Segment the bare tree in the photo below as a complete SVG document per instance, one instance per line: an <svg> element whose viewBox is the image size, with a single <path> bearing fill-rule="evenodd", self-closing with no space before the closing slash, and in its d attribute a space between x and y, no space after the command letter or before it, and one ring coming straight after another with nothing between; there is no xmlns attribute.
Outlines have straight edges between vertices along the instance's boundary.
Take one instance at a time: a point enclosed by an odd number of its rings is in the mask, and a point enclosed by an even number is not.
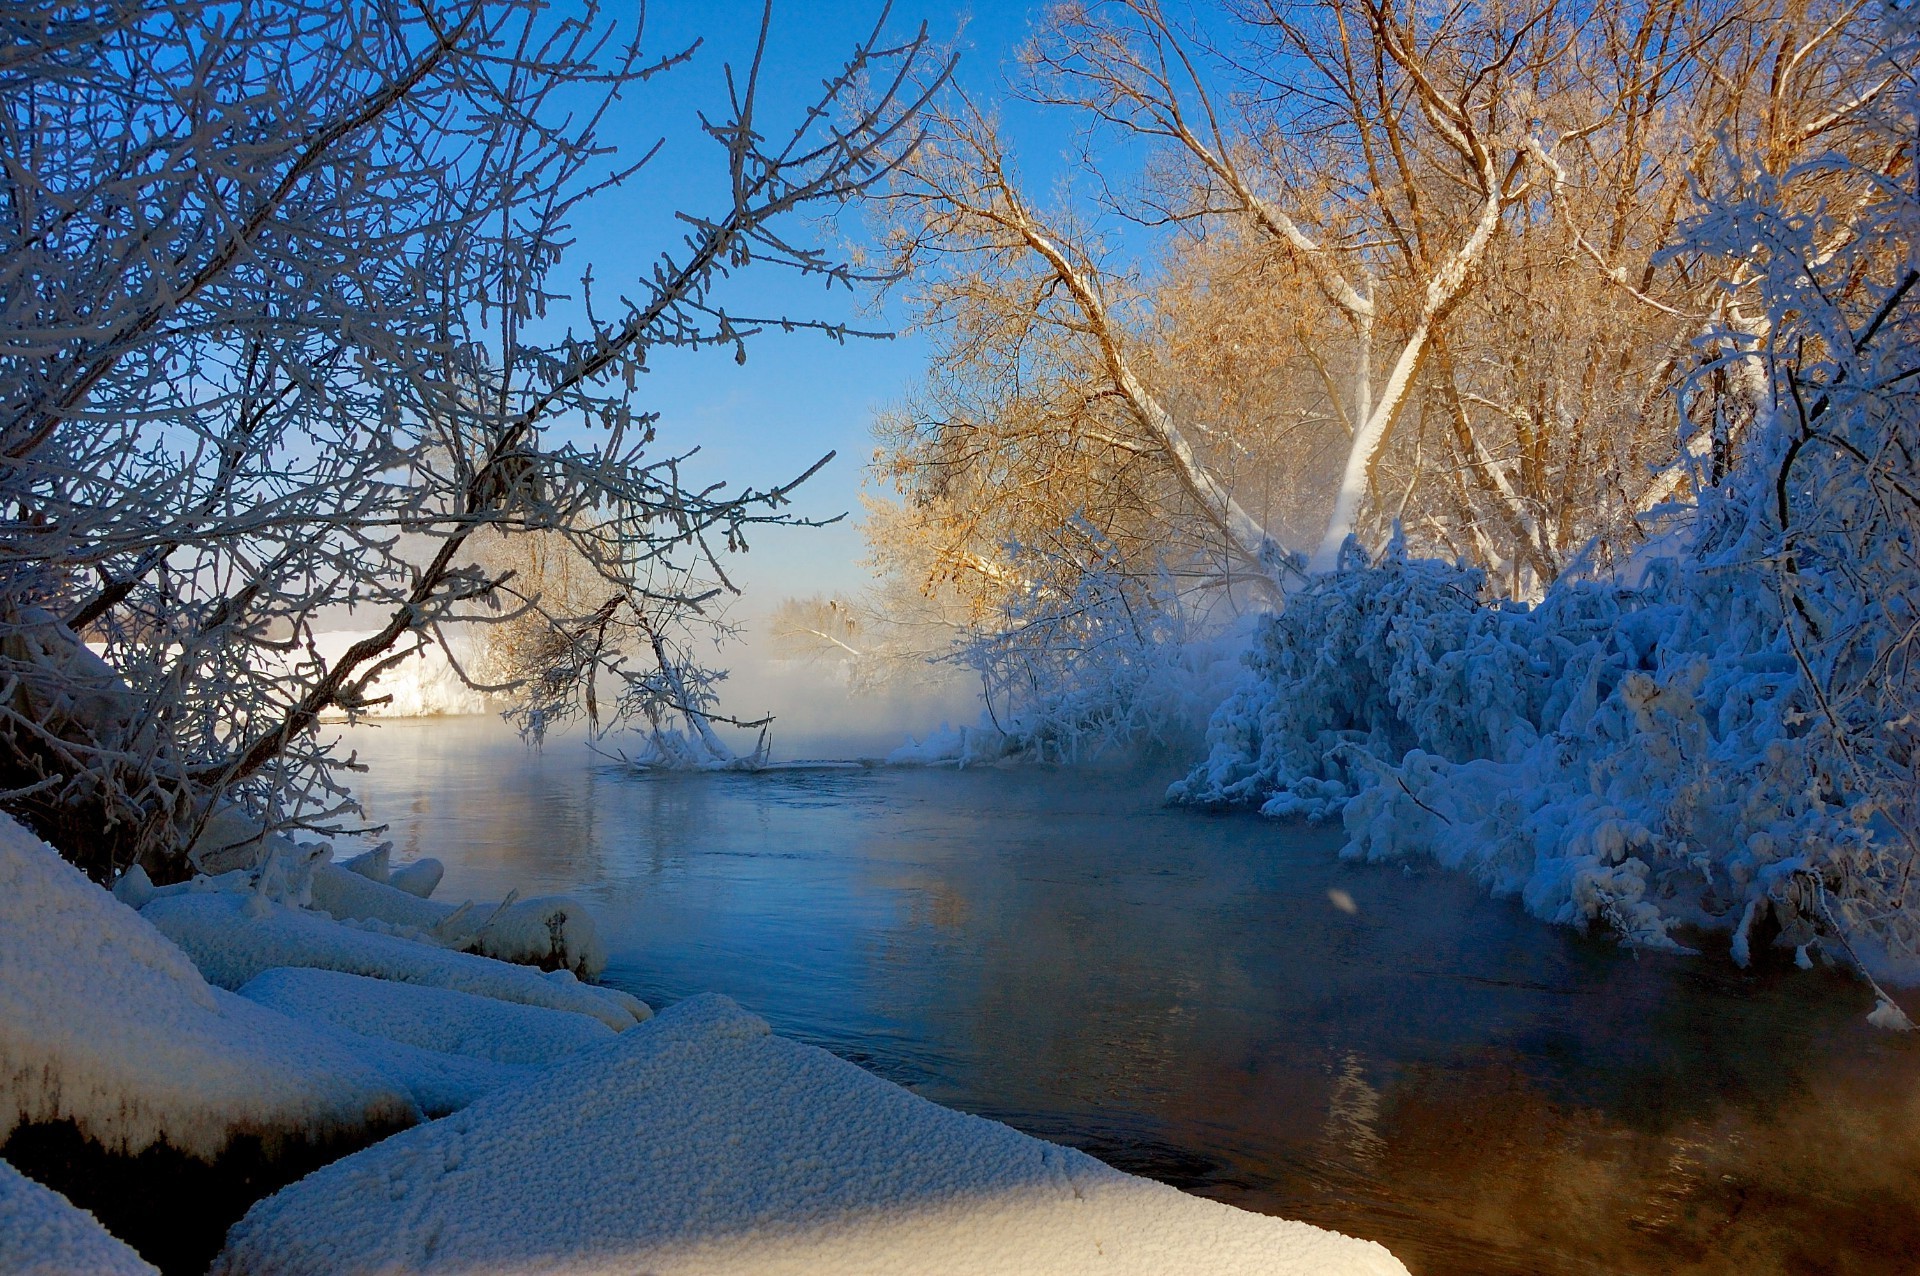
<svg viewBox="0 0 1920 1276"><path fill-rule="evenodd" d="M33 0L0 13L0 311L0 510L0 778L7 806L101 877L138 858L165 877L216 804L239 800L266 823L325 819L343 799L315 725L323 710L357 708L387 665L463 619L493 620L509 574L476 566L468 539L482 528L557 536L595 573L605 594L586 617L549 612L608 641L558 643L545 685L582 693L636 634L652 654L726 582L721 560L755 522L778 520L793 484L735 492L688 488L633 391L653 350L717 346L737 352L770 324L850 335L833 321L738 314L725 300L725 282L748 265L792 269L852 288L868 276L791 230L880 182L915 144L914 112L945 72L930 65L925 30L893 42L882 19L790 123L768 121L760 95L771 11L747 67L728 74L729 110L702 124L727 181L716 206L679 211L682 239L611 301L584 279L571 305L554 276L570 226L594 196L629 182L653 152L618 160L603 132L613 103L694 57L694 48L656 56L592 2L561 15L532 0L336 3L313 0L71 4ZM343 604L384 614L379 630L329 664L310 641L323 609ZM633 710L646 708L661 671L628 671Z"/></svg>
<svg viewBox="0 0 1920 1276"><path fill-rule="evenodd" d="M1054 512L1105 521L1115 485L1074 488L1071 475L1151 469L1188 499L1138 498L1161 511L1157 549L1198 533L1236 570L1279 574L1278 529L1323 569L1352 532L1376 543L1397 520L1416 544L1482 563L1513 593L1535 593L1605 538L1633 538L1641 513L1726 469L1765 378L1735 377L1708 422L1676 429L1668 390L1720 356L1719 331L1762 324L1696 255L1663 252L1696 197L1742 179L1721 161L1729 143L1781 173L1885 89L1886 75L1871 70L1872 18L1859 4L1794 1L1428 8L1383 0L1234 4L1224 17L1138 0L1056 6L1029 46L1020 93L1087 126L1086 199L1045 215L1019 187L1007 141L988 113L960 100L936 118L939 137L889 195L903 244L946 279L919 287L948 357L908 429L885 425L885 464L932 516L966 458L993 455L995 466L1054 476ZM1174 237L1151 272L1103 246L1093 210ZM1040 540L1043 517L1023 516L1004 539ZM1113 157L1145 153L1138 182L1117 175ZM1014 463L1003 452L1023 448L1053 455Z"/></svg>

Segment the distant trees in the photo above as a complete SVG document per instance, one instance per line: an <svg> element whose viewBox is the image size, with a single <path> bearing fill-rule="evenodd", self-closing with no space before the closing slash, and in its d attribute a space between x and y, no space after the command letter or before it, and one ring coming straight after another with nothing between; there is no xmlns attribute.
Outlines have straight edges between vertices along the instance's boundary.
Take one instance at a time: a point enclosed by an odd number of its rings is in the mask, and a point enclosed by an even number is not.
<svg viewBox="0 0 1920 1276"><path fill-rule="evenodd" d="M886 187L890 226L939 357L915 402L883 422L881 464L929 542L917 568L923 580L953 582L990 610L1023 593L1070 598L1093 558L1071 543L1086 526L1137 581L1169 568L1193 596L1274 597L1298 564L1330 567L1349 533L1377 546L1396 523L1414 547L1483 565L1508 593L1531 596L1570 567L1633 545L1649 508L1729 474L1766 379L1727 353L1727 331L1762 336L1770 321L1714 261L1673 245L1676 226L1700 201L1769 173L1812 195L1841 180L1798 162L1834 150L1873 170L1895 150L1858 127L1860 110L1886 88L1877 15L1864 5L1813 0L1634 0L1431 8L1392 0L1254 1L1198 12L1146 0L1056 5L1028 46L1016 92L1083 125L1088 156L1075 200L1043 202L1021 183L1004 129L990 111L955 95L933 116L935 137Z"/></svg>
<svg viewBox="0 0 1920 1276"><path fill-rule="evenodd" d="M630 181L651 152L614 154L604 124L614 101L689 60L692 48L654 54L595 2L555 10L529 0L341 4L316 0L26 1L0 11L0 786L0 802L100 877L138 859L168 877L214 807L237 800L267 824L307 826L340 805L332 758L312 730L321 712L360 706L383 668L458 620L541 616L550 633L514 674L541 687L547 719L581 710L596 671L612 668L641 700L659 697L659 670L622 668L625 652L651 665L665 636L700 615L721 555L755 522L777 519L791 485L733 493L685 487L634 388L651 352L667 346L741 351L769 320L738 315L724 294L730 275L758 262L853 285L868 275L799 237L795 226L882 181L913 148L919 99L941 80L922 33L894 43L879 28L825 79L813 108L776 123L759 97L767 35L731 85L731 110L704 126L726 180L716 204L679 212L683 238L613 296L586 279L572 298L554 276L572 224L595 196ZM479 530L547 537L583 574L551 600L474 560ZM381 616L379 631L328 663L310 641L323 610L344 603ZM798 316L781 325L841 330Z"/></svg>

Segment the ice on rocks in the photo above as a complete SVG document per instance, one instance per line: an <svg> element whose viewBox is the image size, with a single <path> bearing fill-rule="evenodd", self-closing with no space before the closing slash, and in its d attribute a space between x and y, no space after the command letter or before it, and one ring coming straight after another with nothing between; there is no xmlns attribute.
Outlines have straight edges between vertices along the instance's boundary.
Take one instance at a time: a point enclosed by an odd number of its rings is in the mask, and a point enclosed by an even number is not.
<svg viewBox="0 0 1920 1276"><path fill-rule="evenodd" d="M4 1162L0 1162L0 1270L11 1276L157 1276L157 1270L102 1227L92 1214L74 1206L62 1195L24 1177Z"/></svg>
<svg viewBox="0 0 1920 1276"><path fill-rule="evenodd" d="M823 1051L772 1035L765 1022L712 995L692 999L527 1084L497 1092L452 1117L405 1133L333 1164L254 1206L230 1233L215 1273L437 1273L510 1271L522 1276L833 1273L943 1274L1208 1272L1211 1276L1389 1276L1405 1269L1377 1244L1195 1198L989 1121L939 1107Z"/></svg>
<svg viewBox="0 0 1920 1276"><path fill-rule="evenodd" d="M444 867L438 859L423 858L391 870L386 882L397 889L422 899L429 898L440 883L444 875Z"/></svg>
<svg viewBox="0 0 1920 1276"><path fill-rule="evenodd" d="M368 1037L380 1037L424 1050L502 1064L544 1066L612 1038L613 1030L600 1020L582 1014L511 1003L443 988L391 982L337 971L309 968L284 968L265 971L240 989L241 995L290 1015Z"/></svg>
<svg viewBox="0 0 1920 1276"><path fill-rule="evenodd" d="M517 963L569 970L590 979L604 970L608 955L590 913L579 901L564 897L545 897L515 902L450 905L393 886L386 874L384 860L372 864L363 856L343 864L321 863L314 867L310 887L313 906L340 920L374 921L430 937L434 942Z"/></svg>
<svg viewBox="0 0 1920 1276"><path fill-rule="evenodd" d="M96 886L10 817L0 816L0 1139L21 1123L68 1120L108 1149L136 1152L162 1139L183 1152L211 1158L237 1133L319 1135L417 1120L418 1112L404 1093L334 1040L264 1007L209 985L185 954L139 914Z"/></svg>
<svg viewBox="0 0 1920 1276"><path fill-rule="evenodd" d="M447 950L409 938L349 926L313 912L278 904L260 895L214 890L156 897L140 913L184 950L211 983L235 990L270 968L292 966L337 970L381 979L465 992L502 1001L591 1015L617 1031L629 1027L651 1014L645 1004L620 991L582 983L566 971L542 972L481 956Z"/></svg>

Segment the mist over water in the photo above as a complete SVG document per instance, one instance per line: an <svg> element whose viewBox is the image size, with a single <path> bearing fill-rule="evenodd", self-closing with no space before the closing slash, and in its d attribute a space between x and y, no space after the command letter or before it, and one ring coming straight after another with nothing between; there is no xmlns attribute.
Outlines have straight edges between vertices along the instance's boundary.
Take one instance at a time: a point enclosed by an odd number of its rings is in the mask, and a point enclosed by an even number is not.
<svg viewBox="0 0 1920 1276"><path fill-rule="evenodd" d="M852 769L648 776L597 763L577 739L532 754L493 722L468 719L391 723L350 736L371 766L360 791L402 858L433 854L448 862L441 898L497 898L506 890L575 892L593 904L615 955L607 979L660 1005L709 989L732 996L789 1035L820 1045L940 1102L996 1118L1211 1197L1381 1240L1417 1273L1909 1272L1920 1240L1920 1043L1864 1026L1871 998L1840 971L1737 970L1723 958L1636 954L1540 922L1438 868L1341 863L1338 831L1165 808L1159 798L1176 768Z"/></svg>
<svg viewBox="0 0 1920 1276"><path fill-rule="evenodd" d="M720 687L723 713L746 721L771 716L770 738L773 760L882 758L913 736L922 736L944 722L972 725L981 715L978 690L963 671L943 663L926 663L872 689L850 690L848 667L832 659L812 661L783 658L761 624L749 628L743 641L728 644L715 659L729 674ZM724 739L739 752L751 752L757 732L723 729Z"/></svg>

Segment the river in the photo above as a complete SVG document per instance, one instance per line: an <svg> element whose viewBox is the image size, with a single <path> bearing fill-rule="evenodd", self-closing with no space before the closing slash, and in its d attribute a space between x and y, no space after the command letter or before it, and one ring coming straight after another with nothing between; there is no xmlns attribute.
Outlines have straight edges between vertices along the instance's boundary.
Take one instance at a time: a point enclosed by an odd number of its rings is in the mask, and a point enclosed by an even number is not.
<svg viewBox="0 0 1920 1276"><path fill-rule="evenodd" d="M1417 1274L1920 1272L1920 1041L1866 1026L1870 997L1844 972L1772 962L1748 974L1725 959L1639 953L1542 923L1436 867L1341 863L1339 831L1167 808L1159 800L1174 769L826 769L707 775L637 775L564 741L534 754L489 719L440 719L353 729L347 738L369 767L357 790L401 859L433 854L448 865L440 899L569 891L593 904L614 956L605 979L661 1006L700 991L725 992L790 1036L819 1045L941 1103L994 1118L1205 1196L1382 1241Z"/></svg>

